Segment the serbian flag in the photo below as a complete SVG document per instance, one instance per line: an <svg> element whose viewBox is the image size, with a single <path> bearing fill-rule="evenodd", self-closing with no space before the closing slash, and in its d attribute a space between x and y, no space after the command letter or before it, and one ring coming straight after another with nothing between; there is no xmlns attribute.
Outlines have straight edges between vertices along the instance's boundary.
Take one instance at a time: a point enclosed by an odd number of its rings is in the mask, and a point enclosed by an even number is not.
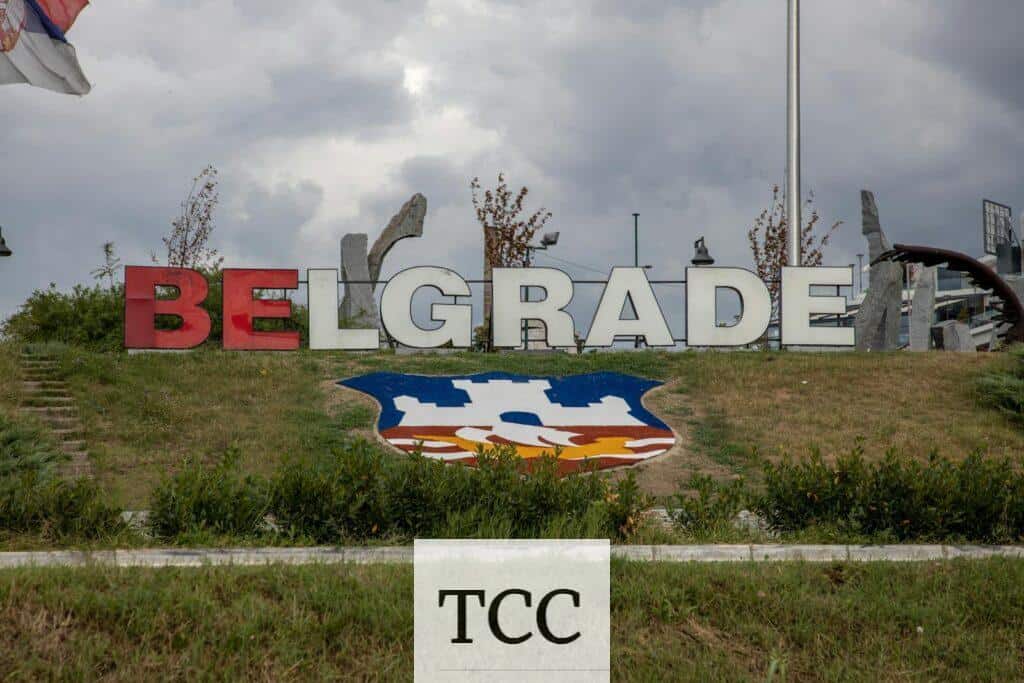
<svg viewBox="0 0 1024 683"><path fill-rule="evenodd" d="M81 95L87 94L91 87L80 67L74 48L68 43L65 35L83 8L88 4L88 0L0 0L0 84L24 83L62 93Z"/></svg>

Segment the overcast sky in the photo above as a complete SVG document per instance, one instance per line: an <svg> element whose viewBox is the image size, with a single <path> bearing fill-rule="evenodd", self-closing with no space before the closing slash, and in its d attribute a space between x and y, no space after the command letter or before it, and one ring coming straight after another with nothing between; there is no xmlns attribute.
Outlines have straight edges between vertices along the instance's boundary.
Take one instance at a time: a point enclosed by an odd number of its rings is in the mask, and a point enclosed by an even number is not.
<svg viewBox="0 0 1024 683"><path fill-rule="evenodd" d="M34 288L90 283L104 241L114 241L124 263L147 264L196 173L209 162L221 169L221 201L214 241L232 267L337 266L338 241L347 232L367 232L372 240L412 192L429 198L425 238L396 247L384 269L389 273L413 265L447 265L469 278L481 276L481 236L472 211L469 180L477 174L488 184L503 169L513 185L529 185L533 208L548 207L563 240L550 255L600 271L632 262L632 212L641 212L640 257L657 278L681 278L695 239L703 234L720 265L751 266L745 232L785 175L785 0L593 1L378 0L374 2L247 0L96 0L69 34L94 89L82 99L23 86L3 86L0 224L15 256L0 262L0 314L10 314ZM986 197L1024 209L1024 86L1023 4L1018 0L820 0L804 3L804 179L826 221L846 221L825 260L847 266L861 251L859 190L873 189L890 238L981 253L981 200ZM598 277L582 267L563 266L576 277Z"/></svg>

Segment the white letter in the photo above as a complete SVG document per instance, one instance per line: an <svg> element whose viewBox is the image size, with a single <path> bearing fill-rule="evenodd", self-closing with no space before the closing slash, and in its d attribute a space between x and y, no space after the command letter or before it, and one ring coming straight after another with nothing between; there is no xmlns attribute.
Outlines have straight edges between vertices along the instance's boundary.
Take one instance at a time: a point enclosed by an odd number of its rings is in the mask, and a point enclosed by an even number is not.
<svg viewBox="0 0 1024 683"><path fill-rule="evenodd" d="M687 269L687 347L710 347L741 346L755 342L765 334L770 323L772 307L770 294L766 286L755 274L743 269L702 267ZM717 302L718 289L734 290L740 298L741 308L740 318L734 325L718 327Z"/></svg>
<svg viewBox="0 0 1024 683"><path fill-rule="evenodd" d="M307 273L309 313L309 344L311 350L377 350L379 346L379 331L375 329L339 329L338 278L338 272L334 269L309 269Z"/></svg>
<svg viewBox="0 0 1024 683"><path fill-rule="evenodd" d="M445 296L470 297L472 291L463 278L453 271L438 267L415 267L401 272L390 279L382 293L381 306L381 315L384 328L389 335L401 344L414 348L438 348L450 342L455 348L468 348L472 346L472 306L467 304L431 304L431 321L443 323L438 329L428 330L418 327L412 319L412 303L415 292L422 287L433 287Z"/></svg>
<svg viewBox="0 0 1024 683"><path fill-rule="evenodd" d="M643 269L636 268L614 267L591 325L586 342L587 347L612 347L615 337L643 337L649 347L670 347L674 345L673 337ZM636 316L635 320L623 320L620 316L627 299L631 300Z"/></svg>
<svg viewBox="0 0 1024 683"><path fill-rule="evenodd" d="M853 327L811 326L810 319L811 314L846 314L846 300L839 296L811 296L810 291L811 286L829 286L852 287L854 277L849 267L783 267L782 272L782 317L781 342L783 346L855 346L856 331Z"/></svg>
<svg viewBox="0 0 1024 683"><path fill-rule="evenodd" d="M492 319L494 346L498 348L514 348L523 345L522 320L539 320L545 324L547 345L553 347L575 347L575 327L571 316L563 310L570 302L573 296L573 285L571 279L564 272L549 268L494 268L492 275L493 308ZM530 287L532 296L543 296L541 301L523 302L522 291L523 287ZM542 294L537 293L537 289L544 290Z"/></svg>

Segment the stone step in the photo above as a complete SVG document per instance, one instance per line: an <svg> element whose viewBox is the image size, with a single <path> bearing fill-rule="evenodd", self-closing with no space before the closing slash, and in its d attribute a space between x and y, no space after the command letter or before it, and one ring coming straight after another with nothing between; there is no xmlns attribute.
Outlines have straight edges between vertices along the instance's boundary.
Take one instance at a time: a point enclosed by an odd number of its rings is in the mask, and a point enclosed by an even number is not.
<svg viewBox="0 0 1024 683"><path fill-rule="evenodd" d="M59 445L62 450L66 452L77 451L84 451L86 447L86 441L82 439L75 439L73 440L67 440L61 441Z"/></svg>
<svg viewBox="0 0 1024 683"><path fill-rule="evenodd" d="M57 435L59 437L65 437L73 435L82 435L82 430L80 426L76 428L67 428L55 429L51 430L53 434Z"/></svg>
<svg viewBox="0 0 1024 683"><path fill-rule="evenodd" d="M50 381L58 381L61 375L54 373L30 372L32 373L23 372L21 378L23 382Z"/></svg>
<svg viewBox="0 0 1024 683"><path fill-rule="evenodd" d="M57 388L67 387L67 382L62 380L37 380L33 381L23 381L22 386L26 388L46 388L50 387Z"/></svg>
<svg viewBox="0 0 1024 683"><path fill-rule="evenodd" d="M64 398L72 401L72 397L68 394L66 390L58 388L39 388L37 389L23 389L22 394L25 398L27 404L40 399L57 399Z"/></svg>
<svg viewBox="0 0 1024 683"><path fill-rule="evenodd" d="M26 397L26 406L44 407L49 406L58 407L64 405L69 405L74 403L74 399L68 396L56 395L46 395L37 394Z"/></svg>
<svg viewBox="0 0 1024 683"><path fill-rule="evenodd" d="M73 429L77 431L81 430L82 426L77 416L66 416L53 415L49 416L45 416L41 419L51 427L59 427L63 429Z"/></svg>
<svg viewBox="0 0 1024 683"><path fill-rule="evenodd" d="M67 386L54 386L40 385L36 383L22 383L21 388L22 393L29 395L47 395L70 396Z"/></svg>
<svg viewBox="0 0 1024 683"><path fill-rule="evenodd" d="M72 406L48 406L44 407L34 406L23 406L18 409L23 412L34 413L40 415L45 415L66 414L75 412L76 409Z"/></svg>

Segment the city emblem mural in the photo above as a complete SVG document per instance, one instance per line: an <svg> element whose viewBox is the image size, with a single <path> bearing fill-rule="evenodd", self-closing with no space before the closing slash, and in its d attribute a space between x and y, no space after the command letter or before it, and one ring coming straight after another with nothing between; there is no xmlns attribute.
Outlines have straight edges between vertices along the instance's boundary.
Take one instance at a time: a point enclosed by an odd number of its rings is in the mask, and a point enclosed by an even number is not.
<svg viewBox="0 0 1024 683"><path fill-rule="evenodd" d="M598 373L568 377L533 377L502 373L488 373L464 376L422 376L381 372L344 380L340 384L373 396L382 407L377 430L388 443L405 452L421 451L426 457L472 465L478 448L512 444L523 459L558 453L561 472L568 473L588 466L603 469L632 465L668 452L676 441L671 429L642 405L641 398L661 382L615 373Z"/></svg>

